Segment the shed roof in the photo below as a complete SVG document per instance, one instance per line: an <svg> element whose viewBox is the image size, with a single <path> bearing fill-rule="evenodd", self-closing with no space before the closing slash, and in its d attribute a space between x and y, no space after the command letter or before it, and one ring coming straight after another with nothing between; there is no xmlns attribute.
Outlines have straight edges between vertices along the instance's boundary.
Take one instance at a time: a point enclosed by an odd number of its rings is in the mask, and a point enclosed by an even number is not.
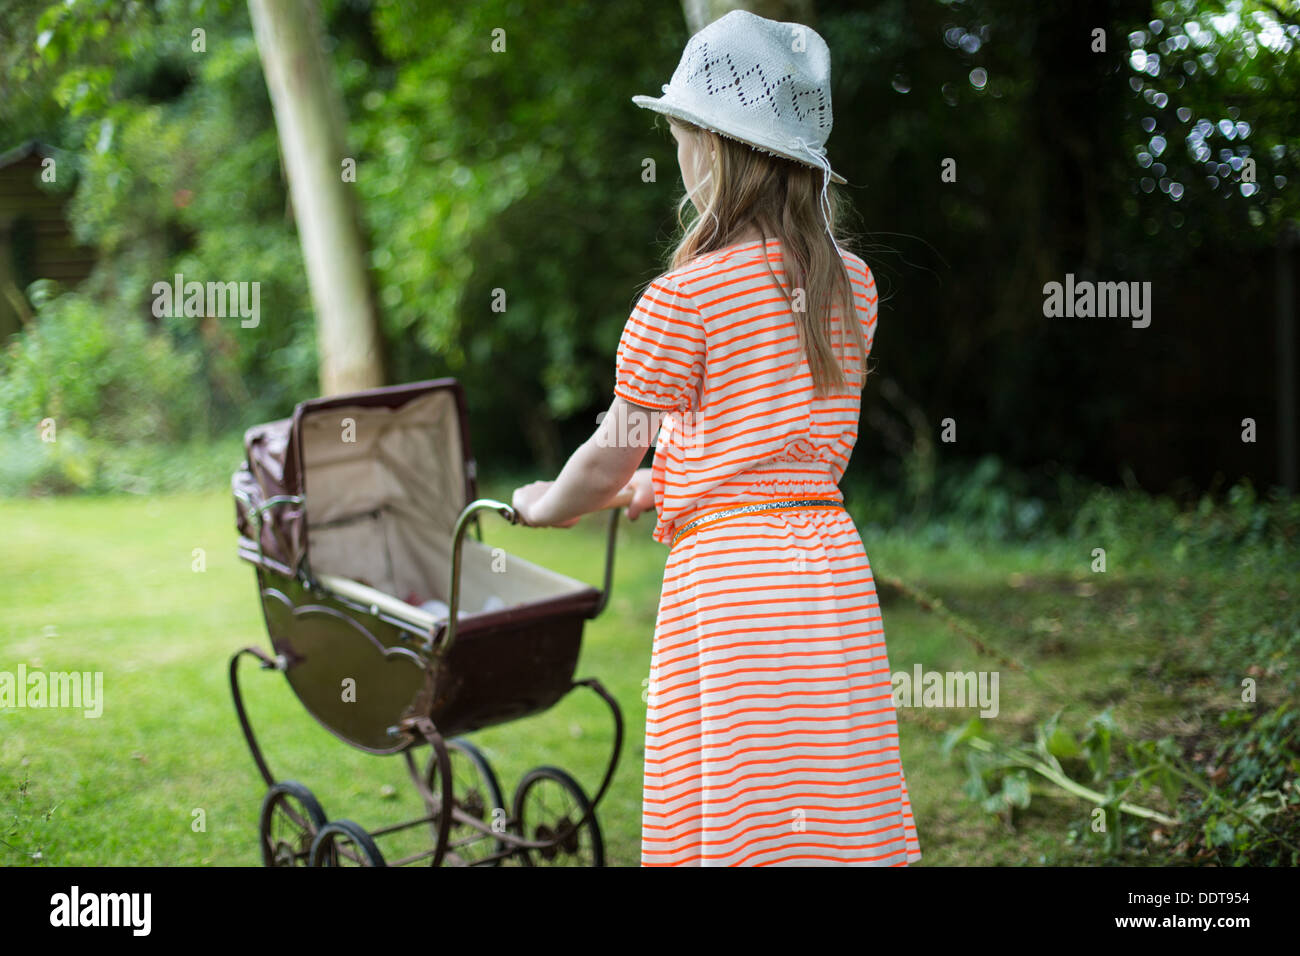
<svg viewBox="0 0 1300 956"><path fill-rule="evenodd" d="M63 149L37 140L31 139L7 151L0 154L0 170L34 156L41 158L53 158L61 162L67 162L73 158L73 154Z"/></svg>

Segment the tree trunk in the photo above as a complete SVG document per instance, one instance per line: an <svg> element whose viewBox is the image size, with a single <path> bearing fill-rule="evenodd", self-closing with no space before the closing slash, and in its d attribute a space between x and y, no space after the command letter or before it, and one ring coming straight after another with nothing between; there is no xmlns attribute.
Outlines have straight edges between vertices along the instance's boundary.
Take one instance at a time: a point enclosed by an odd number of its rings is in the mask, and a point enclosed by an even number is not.
<svg viewBox="0 0 1300 956"><path fill-rule="evenodd" d="M384 385L381 339L366 266L366 254L351 186L342 179L344 128L342 104L325 57L320 16L316 0L249 0L249 7L275 119L316 318L320 388L325 395Z"/></svg>
<svg viewBox="0 0 1300 956"><path fill-rule="evenodd" d="M729 12L739 8L763 17L781 22L795 22L814 27L815 13L814 0L682 0L682 5L689 32L693 35L705 26Z"/></svg>

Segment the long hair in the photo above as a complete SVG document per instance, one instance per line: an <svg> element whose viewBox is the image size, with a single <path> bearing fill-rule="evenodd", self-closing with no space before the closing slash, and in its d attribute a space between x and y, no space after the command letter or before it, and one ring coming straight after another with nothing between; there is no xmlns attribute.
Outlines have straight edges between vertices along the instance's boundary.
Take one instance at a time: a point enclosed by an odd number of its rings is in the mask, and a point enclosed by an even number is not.
<svg viewBox="0 0 1300 956"><path fill-rule="evenodd" d="M862 389L866 376L866 346L847 269L827 230L827 224L842 247L845 243L836 229L836 219L842 219L845 202L833 183L826 192L831 207L829 223L823 220L821 197L824 171L771 154L670 116L668 121L687 135L697 137L699 150L711 149L708 173L697 186L703 209L692 218L687 218L695 208L688 193L677 206L677 221L683 235L671 253L669 269L675 269L700 256L732 245L753 226L761 233L764 242L776 237L780 243L785 282L777 281L795 317L799 343L813 382L815 396ZM835 336L834 315L842 317ZM769 258L764 257L775 280Z"/></svg>

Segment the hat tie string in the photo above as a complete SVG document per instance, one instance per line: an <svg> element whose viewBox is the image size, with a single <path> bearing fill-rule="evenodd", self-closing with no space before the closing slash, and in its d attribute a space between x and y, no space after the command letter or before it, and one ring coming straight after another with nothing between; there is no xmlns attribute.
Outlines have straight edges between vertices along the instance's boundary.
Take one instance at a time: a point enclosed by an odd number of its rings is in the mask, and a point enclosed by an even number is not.
<svg viewBox="0 0 1300 956"><path fill-rule="evenodd" d="M815 145L799 136L791 139L791 146L807 154L812 163L823 170L824 175L819 204L822 212L826 230L837 252L843 255L830 227L831 207L828 196L828 190L832 169L824 147Z"/></svg>

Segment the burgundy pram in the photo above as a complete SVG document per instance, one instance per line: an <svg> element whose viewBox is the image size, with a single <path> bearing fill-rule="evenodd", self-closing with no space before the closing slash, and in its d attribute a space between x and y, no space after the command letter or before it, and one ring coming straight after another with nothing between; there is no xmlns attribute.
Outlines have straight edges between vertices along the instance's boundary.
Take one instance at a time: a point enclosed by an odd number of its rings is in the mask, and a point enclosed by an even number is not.
<svg viewBox="0 0 1300 956"><path fill-rule="evenodd" d="M432 847L392 862L496 866L508 859L526 865L604 865L603 841L594 811L609 787L621 749L623 731L620 707L596 679L573 680L585 622L601 613L610 591L618 510L610 509L602 590L483 544L478 516L487 510L516 523L511 506L477 497L462 389L455 379L441 379L302 402L290 418L253 427L245 435L247 462L232 476L241 558L253 564L272 652L246 647L230 659L231 688L241 728L268 789L259 820L265 865L386 865L375 838L420 825L431 827ZM304 707L336 737L369 754L403 756L427 812L415 819L368 832L349 819L330 820L306 786L274 778L257 743L240 693L238 667L245 654L284 674ZM614 720L613 744L605 773L592 800L567 772L540 766L524 775L507 807L495 774L481 753L459 735L545 711L578 685L590 688L608 704ZM415 755L426 742L432 750L422 768Z"/></svg>

